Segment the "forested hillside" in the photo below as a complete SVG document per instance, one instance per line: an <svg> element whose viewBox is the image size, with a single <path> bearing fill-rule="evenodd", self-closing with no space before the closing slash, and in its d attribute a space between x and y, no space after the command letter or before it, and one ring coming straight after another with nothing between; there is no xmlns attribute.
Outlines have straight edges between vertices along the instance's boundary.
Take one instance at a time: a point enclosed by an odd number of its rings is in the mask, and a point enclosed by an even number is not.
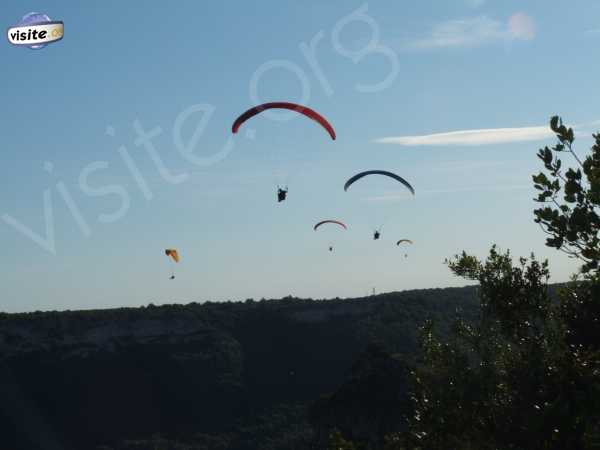
<svg viewBox="0 0 600 450"><path fill-rule="evenodd" d="M0 316L0 372L2 449L134 449L157 448L228 449L265 449L306 448L319 439L320 427L336 421L336 408L344 408L344 392L360 390L364 373L369 380L369 365L387 364L385 374L402 377L403 362L413 359L417 352L418 328L427 319L434 319L443 329L459 313L468 319L476 311L475 287L397 292L356 299L313 300L288 297L280 300L153 306L107 310L4 314ZM394 379L394 386L402 386L402 380ZM366 422L364 432L370 433Z"/></svg>

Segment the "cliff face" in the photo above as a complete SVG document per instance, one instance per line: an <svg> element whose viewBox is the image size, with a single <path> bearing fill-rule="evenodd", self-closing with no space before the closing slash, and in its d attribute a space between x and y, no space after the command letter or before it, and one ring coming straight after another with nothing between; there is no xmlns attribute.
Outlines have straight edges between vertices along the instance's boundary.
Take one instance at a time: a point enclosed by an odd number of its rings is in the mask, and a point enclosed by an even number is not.
<svg viewBox="0 0 600 450"><path fill-rule="evenodd" d="M384 342L391 350L408 354L414 352L417 326L429 316L446 317L457 308L472 305L472 288L395 293L361 299L317 301L288 298L277 301L177 305L109 310L0 315L0 448L33 450L37 448L86 449L102 444L161 433L168 436L187 436L200 433L215 437L234 432L239 426L279 405L305 405L332 391L343 382L357 356L372 341Z"/></svg>
<svg viewBox="0 0 600 450"><path fill-rule="evenodd" d="M68 320L54 326L43 326L23 320L14 322L8 321L0 325L0 358L4 359L19 354L38 351L59 350L75 356L86 356L89 352L98 351L114 352L119 345L134 341L140 344L148 344L159 340L167 342L185 341L190 336L203 331L204 327L201 322L179 319L147 319L140 318L127 321L108 321L98 320L88 324L86 328L79 330L70 327L80 328L74 322L70 324Z"/></svg>

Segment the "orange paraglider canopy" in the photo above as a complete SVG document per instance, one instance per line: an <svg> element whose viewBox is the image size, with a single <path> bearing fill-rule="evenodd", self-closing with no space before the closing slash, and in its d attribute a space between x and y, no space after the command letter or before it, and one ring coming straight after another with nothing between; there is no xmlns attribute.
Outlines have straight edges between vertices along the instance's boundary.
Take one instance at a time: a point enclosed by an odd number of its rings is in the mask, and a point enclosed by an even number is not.
<svg viewBox="0 0 600 450"><path fill-rule="evenodd" d="M165 252L166 256L170 257L171 258L176 262L178 263L180 259L178 252L176 249L166 249Z"/></svg>

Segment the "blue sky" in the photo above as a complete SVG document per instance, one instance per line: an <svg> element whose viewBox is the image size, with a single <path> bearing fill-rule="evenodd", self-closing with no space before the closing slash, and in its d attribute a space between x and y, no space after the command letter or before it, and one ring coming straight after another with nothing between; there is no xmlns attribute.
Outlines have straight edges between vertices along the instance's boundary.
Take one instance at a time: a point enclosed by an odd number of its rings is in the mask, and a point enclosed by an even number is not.
<svg viewBox="0 0 600 450"><path fill-rule="evenodd" d="M463 250L484 257L493 243L518 255L549 257L554 281L564 281L578 267L571 259L544 246L544 235L533 222L531 174L539 170L536 149L555 141L546 131L549 118L556 113L576 127L577 149L584 156L598 127L600 65L596 54L600 40L600 3L574 0L568 8L558 2L467 0L404 2L303 1L223 2L105 2L83 5L65 1L7 1L0 14L6 29L28 12L39 11L65 23L65 39L39 51L0 44L2 95L0 173L0 243L5 253L0 264L3 311L95 308L209 300L216 301L294 295L320 298L358 296L371 292L462 285L466 282L451 275L442 260ZM285 115L283 122L260 114L234 136L229 132L234 118L257 101L303 101L329 118L339 136L335 142L316 124L303 117ZM417 190L414 198L389 179L362 179L345 194L342 187L348 176L365 169L388 169L408 179ZM170 267L163 252L166 247L179 248L182 258L175 281L168 280ZM314 233L311 225L327 217L345 220L350 230L324 229ZM135 121L148 133L155 131L151 151L136 143ZM274 202L277 183L289 184L289 200L281 204ZM86 171L90 188L107 188L105 195L91 196L79 183ZM128 154L146 185L142 189L125 161ZM405 252L394 245L399 238L410 238L416 243ZM195 132L198 138L189 158L181 151ZM47 242L46 248L23 233L23 225ZM197 161L223 151L225 155L209 165ZM383 224L383 239L372 241L372 230ZM46 233L48 225L54 232L54 246ZM155 159L168 171L161 175Z"/></svg>

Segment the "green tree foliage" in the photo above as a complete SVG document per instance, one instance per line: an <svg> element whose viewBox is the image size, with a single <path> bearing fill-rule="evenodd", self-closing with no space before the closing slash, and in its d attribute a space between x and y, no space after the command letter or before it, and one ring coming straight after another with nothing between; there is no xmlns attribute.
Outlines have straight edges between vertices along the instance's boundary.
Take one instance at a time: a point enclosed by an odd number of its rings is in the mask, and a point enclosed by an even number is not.
<svg viewBox="0 0 600 450"><path fill-rule="evenodd" d="M582 162L573 149L574 135L573 130L564 126L560 118L556 116L551 119L550 126L557 136L559 142L551 148L546 147L540 150L538 154L550 176L543 172L533 176L534 185L540 192L536 200L545 205L534 211L536 221L548 235L547 244L583 261L582 272L599 271L600 251L600 134L593 135L595 142L591 154ZM569 152L579 165L576 169L570 168L564 171L559 153Z"/></svg>
<svg viewBox="0 0 600 450"><path fill-rule="evenodd" d="M549 271L547 262L521 258L516 265L509 252L501 253L493 246L486 260L482 261L463 252L447 262L451 271L456 275L479 282L479 318L472 323L456 318L450 339L442 339L431 322L422 327L422 360L413 373L413 400L415 408L407 436L397 435L392 448L435 449L582 449L600 448L600 280L598 274L600 256L598 208L600 204L600 136L596 135L592 154L582 162L573 151L574 133L555 116L550 123L560 142L551 150L547 147L538 153L550 175L540 173L534 177L535 186L541 192L537 200L548 204L535 211L535 220L550 236L546 243L582 261L581 275L558 291L558 301L552 301L548 287ZM562 162L554 154L566 151L573 155L580 167L562 172ZM558 202L562 191L563 203Z"/></svg>
<svg viewBox="0 0 600 450"><path fill-rule="evenodd" d="M357 450L356 446L350 441L346 440L342 434L339 430L333 430L329 436L329 450Z"/></svg>

